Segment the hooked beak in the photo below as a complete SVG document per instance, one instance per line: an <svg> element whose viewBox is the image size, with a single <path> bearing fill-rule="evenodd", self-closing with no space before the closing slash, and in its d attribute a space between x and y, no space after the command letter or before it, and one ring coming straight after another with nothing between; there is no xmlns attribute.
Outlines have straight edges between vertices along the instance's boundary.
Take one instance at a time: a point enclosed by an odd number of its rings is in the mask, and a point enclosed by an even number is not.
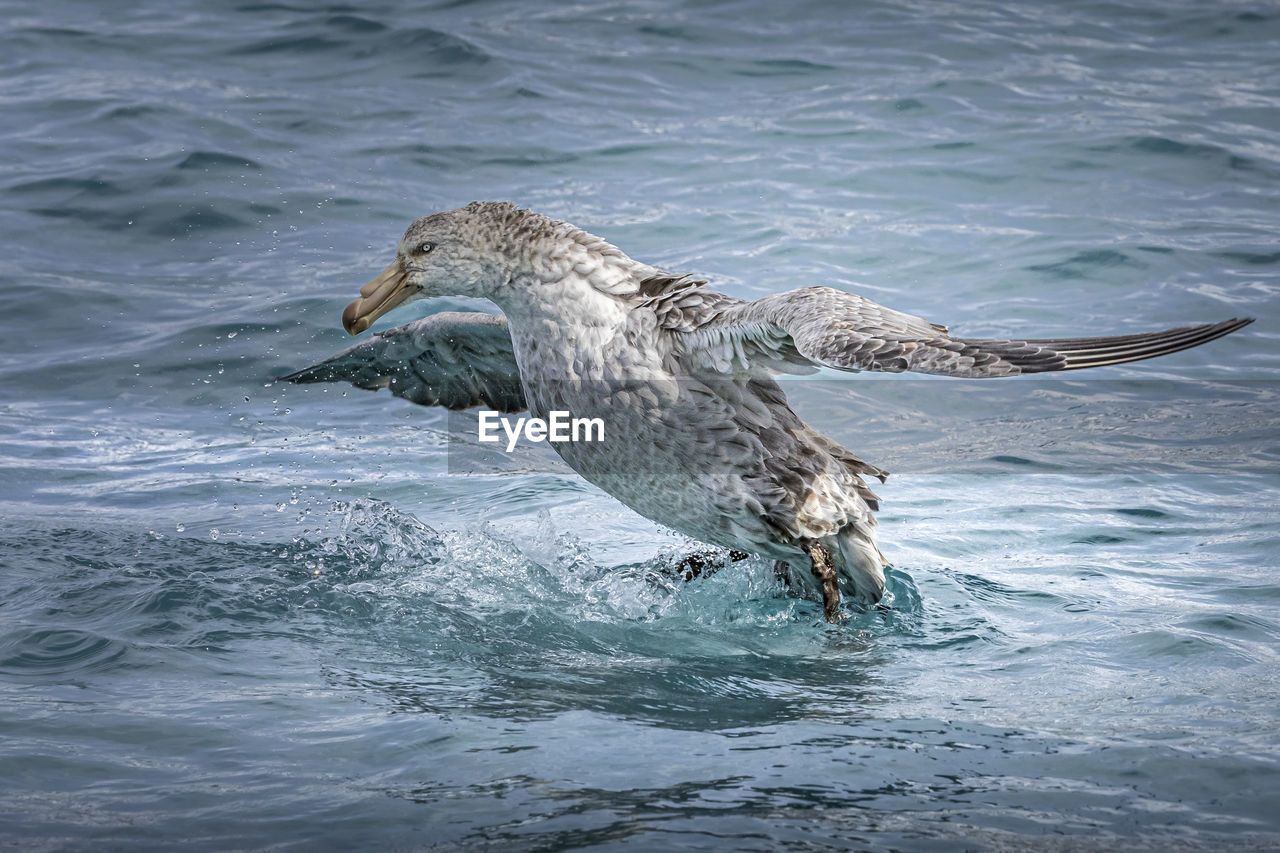
<svg viewBox="0 0 1280 853"><path fill-rule="evenodd" d="M409 284L404 270L398 261L388 266L381 274L361 288L360 297L350 303L345 309L342 316L343 327L350 335L356 335L368 329L376 319L395 308L418 292L420 288Z"/></svg>

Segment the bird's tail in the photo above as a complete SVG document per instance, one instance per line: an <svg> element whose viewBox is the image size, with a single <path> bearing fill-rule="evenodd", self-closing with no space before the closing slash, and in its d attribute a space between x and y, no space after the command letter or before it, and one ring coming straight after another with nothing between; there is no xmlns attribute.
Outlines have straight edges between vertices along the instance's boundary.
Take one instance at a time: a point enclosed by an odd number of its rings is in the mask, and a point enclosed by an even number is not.
<svg viewBox="0 0 1280 853"><path fill-rule="evenodd" d="M819 540L832 556L840 581L842 597L866 606L873 605L881 600L885 591L885 573L886 560L876 544L874 534L875 520L869 513L866 518L847 524L837 533Z"/></svg>

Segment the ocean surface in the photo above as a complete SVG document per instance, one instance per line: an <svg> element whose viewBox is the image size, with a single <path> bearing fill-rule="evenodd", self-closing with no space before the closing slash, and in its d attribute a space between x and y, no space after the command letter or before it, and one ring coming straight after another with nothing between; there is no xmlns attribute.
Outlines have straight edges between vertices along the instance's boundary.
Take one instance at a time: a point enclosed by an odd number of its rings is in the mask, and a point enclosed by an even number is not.
<svg viewBox="0 0 1280 853"><path fill-rule="evenodd" d="M24 850L1263 850L1280 846L1280 7L1267 2L761 2L318 4L298 2L5 2L0 18L0 848ZM542 445L527 465L451 470L450 419L382 392L272 382L347 345L340 310L386 264L412 218L479 199L513 201L596 232L638 258L747 299L815 283L843 287L975 337L1118 334L1250 315L1258 322L1233 336L1159 360L1058 376L989 382L823 375L785 385L801 417L894 475L878 490L893 606L826 626L819 604L790 597L757 558L683 584L667 568L698 545L643 519L562 468ZM445 308L492 310L483 303L437 299L393 313L377 329Z"/></svg>

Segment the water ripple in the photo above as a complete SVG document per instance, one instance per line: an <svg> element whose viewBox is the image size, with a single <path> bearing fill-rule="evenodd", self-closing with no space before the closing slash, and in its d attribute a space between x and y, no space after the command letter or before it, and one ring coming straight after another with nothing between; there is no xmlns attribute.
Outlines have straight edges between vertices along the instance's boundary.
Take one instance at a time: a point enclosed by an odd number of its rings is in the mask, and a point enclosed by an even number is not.
<svg viewBox="0 0 1280 853"><path fill-rule="evenodd" d="M127 643L90 632L76 629L43 628L36 630L13 630L0 637L0 674L25 679L109 671L128 653Z"/></svg>

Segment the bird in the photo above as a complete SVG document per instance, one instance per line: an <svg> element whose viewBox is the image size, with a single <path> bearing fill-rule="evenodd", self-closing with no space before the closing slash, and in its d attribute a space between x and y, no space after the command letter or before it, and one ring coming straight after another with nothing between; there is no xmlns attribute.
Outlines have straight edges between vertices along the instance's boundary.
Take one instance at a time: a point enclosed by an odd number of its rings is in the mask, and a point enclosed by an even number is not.
<svg viewBox="0 0 1280 853"><path fill-rule="evenodd" d="M358 336L381 316L412 301L441 296L477 297L494 303L503 314L446 311L382 332L326 360L280 378L295 383L348 382L363 389L384 389L416 403L456 410L482 406L500 413L527 412L542 419L557 411L604 422L607 440L554 442L553 448L576 473L648 519L742 558L750 554L774 559L780 577L822 606L827 623L847 618L842 600L857 611L884 605L887 561L874 537L879 499L866 483L889 475L806 424L791 410L777 376L831 369L989 378L1100 367L1156 357L1212 341L1252 323L1248 317L1139 334L1041 339L977 339L952 336L947 327L832 287L810 286L749 301L715 291L702 279L667 272L632 258L600 236L509 202L476 202L416 219L405 231L392 262L343 310L342 325Z"/></svg>

